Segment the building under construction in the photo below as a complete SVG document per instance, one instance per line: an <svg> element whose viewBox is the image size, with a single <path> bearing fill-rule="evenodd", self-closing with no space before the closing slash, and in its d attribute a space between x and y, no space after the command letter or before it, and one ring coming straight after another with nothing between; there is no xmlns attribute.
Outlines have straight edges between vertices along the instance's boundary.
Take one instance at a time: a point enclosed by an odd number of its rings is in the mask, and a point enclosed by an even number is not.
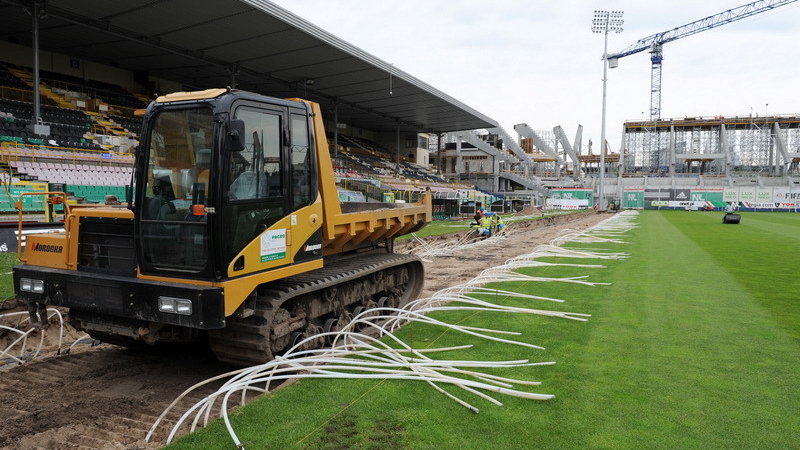
<svg viewBox="0 0 800 450"><path fill-rule="evenodd" d="M623 129L621 164L622 173L626 175L669 175L695 173L711 175L748 175L775 176L797 174L800 160L800 115L778 115L765 117L746 116L742 117L689 117L674 119L661 119L654 121L630 121L625 123Z"/></svg>

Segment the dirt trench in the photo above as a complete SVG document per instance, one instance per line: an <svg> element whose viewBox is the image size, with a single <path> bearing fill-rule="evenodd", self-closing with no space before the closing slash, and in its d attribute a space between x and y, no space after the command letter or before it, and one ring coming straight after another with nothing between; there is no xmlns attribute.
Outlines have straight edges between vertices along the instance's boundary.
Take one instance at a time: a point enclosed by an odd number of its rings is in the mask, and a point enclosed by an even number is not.
<svg viewBox="0 0 800 450"><path fill-rule="evenodd" d="M95 347L77 346L71 354L56 356L51 327L46 342L45 357L19 366L7 366L0 370L0 448L17 449L134 449L157 448L164 443L168 429L161 426L153 444L146 444L143 440L149 428L164 408L190 385L233 369L216 361L204 350L194 347L171 348L149 353L137 352L106 344ZM438 290L470 279L486 268L501 264L507 259L528 252L537 245L547 243L567 229L585 229L609 216L587 213L512 224L512 237L487 242L476 248L465 248L452 256L433 258L425 262L426 280L422 295L426 296ZM168 423L173 423L183 411L214 389L213 385L194 393L169 417ZM462 233L429 238L429 242L456 241ZM407 241L396 245L397 252L410 251L416 244ZM66 341L77 338L80 334L68 329Z"/></svg>
<svg viewBox="0 0 800 450"><path fill-rule="evenodd" d="M581 214L572 214L533 221L513 222L509 225L510 234L507 239L497 239L494 244L491 239L477 247L464 246L463 250L458 250L450 256L431 258L425 261L425 285L420 297L426 297L441 289L467 281L478 275L482 270L502 264L510 258L530 252L536 246L548 243L568 229L584 230L611 216L588 212ZM405 252L412 251L416 246L415 242L408 241L396 246L396 251ZM464 231L446 236L435 237L425 241L436 242L443 240L453 240L463 235Z"/></svg>

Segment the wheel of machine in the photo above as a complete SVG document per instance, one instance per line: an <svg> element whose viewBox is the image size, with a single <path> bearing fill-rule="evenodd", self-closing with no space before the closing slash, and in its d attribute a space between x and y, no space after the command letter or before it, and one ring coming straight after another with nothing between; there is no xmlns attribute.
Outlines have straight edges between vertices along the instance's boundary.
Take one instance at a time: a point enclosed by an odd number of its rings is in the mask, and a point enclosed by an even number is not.
<svg viewBox="0 0 800 450"><path fill-rule="evenodd" d="M305 339L305 333L299 332L292 332L290 340L290 344L284 349L287 350L293 348L300 342L304 339ZM303 349L302 347L294 350L294 351L298 351Z"/></svg>
<svg viewBox="0 0 800 450"><path fill-rule="evenodd" d="M325 333L329 333L335 331L336 331L336 327L338 323L338 319L334 318L330 318L325 321L325 322L323 326L323 332Z"/></svg>
<svg viewBox="0 0 800 450"><path fill-rule="evenodd" d="M377 303L377 307L379 308L383 308L389 306L388 297L386 296L381 296Z"/></svg>
<svg viewBox="0 0 800 450"><path fill-rule="evenodd" d="M323 333L329 333L334 332L339 330L341 328L338 328L339 319L334 318L330 318L325 321L323 328ZM325 336L325 345L332 345L334 337L331 335L327 335L329 336Z"/></svg>
<svg viewBox="0 0 800 450"><path fill-rule="evenodd" d="M354 319L360 315L364 312L366 308L362 305L359 305L354 308L352 315Z"/></svg>

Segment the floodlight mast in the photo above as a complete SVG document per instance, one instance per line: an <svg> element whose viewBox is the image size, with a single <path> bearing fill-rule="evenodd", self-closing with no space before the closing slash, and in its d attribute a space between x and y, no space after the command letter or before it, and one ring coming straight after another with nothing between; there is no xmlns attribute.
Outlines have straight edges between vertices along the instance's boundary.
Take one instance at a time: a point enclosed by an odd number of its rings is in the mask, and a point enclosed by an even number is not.
<svg viewBox="0 0 800 450"><path fill-rule="evenodd" d="M663 54L662 49L663 44L698 33L797 1L798 0L762 0L753 2L662 32L640 39L625 49L608 56L611 68L616 67L620 58L648 50L651 54L651 93L650 120L654 121L660 119L661 107L661 78Z"/></svg>
<svg viewBox="0 0 800 450"><path fill-rule="evenodd" d="M622 26L624 22L622 18L624 11L615 11L595 10L592 25L592 33L604 33L603 71L603 84L602 107L600 155L600 170L598 198L598 209L604 212L605 208L604 192L605 170L605 136L606 114L608 54L607 50L608 46L608 36L609 30L618 33L623 31Z"/></svg>

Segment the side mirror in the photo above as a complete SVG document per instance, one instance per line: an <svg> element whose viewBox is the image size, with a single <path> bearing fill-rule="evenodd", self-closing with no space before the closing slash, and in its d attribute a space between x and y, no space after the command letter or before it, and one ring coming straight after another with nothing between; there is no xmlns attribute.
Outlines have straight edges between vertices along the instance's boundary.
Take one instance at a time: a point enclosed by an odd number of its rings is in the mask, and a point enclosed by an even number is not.
<svg viewBox="0 0 800 450"><path fill-rule="evenodd" d="M225 150L229 152L238 152L244 150L245 123L241 120L228 120L226 124L225 143Z"/></svg>

